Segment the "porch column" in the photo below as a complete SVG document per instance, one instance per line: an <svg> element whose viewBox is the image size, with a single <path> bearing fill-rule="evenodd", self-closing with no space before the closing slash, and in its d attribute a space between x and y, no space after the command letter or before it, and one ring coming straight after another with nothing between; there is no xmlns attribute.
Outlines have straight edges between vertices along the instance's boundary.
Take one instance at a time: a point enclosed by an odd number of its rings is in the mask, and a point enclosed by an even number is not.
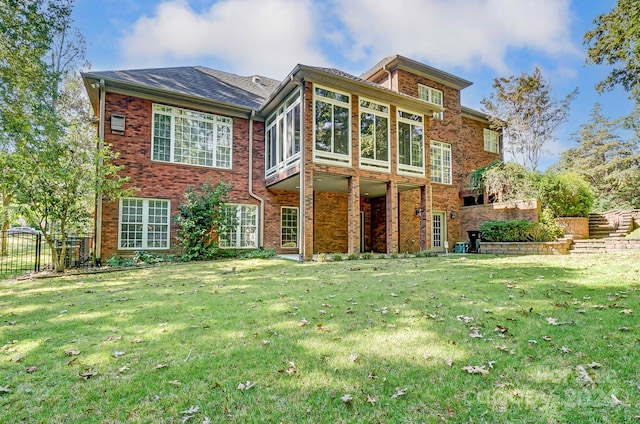
<svg viewBox="0 0 640 424"><path fill-rule="evenodd" d="M360 199L359 176L355 175L348 178L348 254L356 254L360 253L360 236L361 232L360 223Z"/></svg>
<svg viewBox="0 0 640 424"><path fill-rule="evenodd" d="M398 195L397 184L394 180L387 183L386 204L386 223L387 253L390 254L398 253L399 243L399 233L398 224L399 220L398 213Z"/></svg>
<svg viewBox="0 0 640 424"><path fill-rule="evenodd" d="M303 211L302 215L303 223L303 229L302 254L305 261L313 259L313 251L314 241L313 237L314 233L314 201L313 178L313 171L305 166L303 189Z"/></svg>
<svg viewBox="0 0 640 424"><path fill-rule="evenodd" d="M428 241L428 225L430 221L426 218L430 215L430 211L427 211L427 191L426 186L421 186L420 189L420 250L425 251L429 248ZM429 212L429 215L426 213Z"/></svg>

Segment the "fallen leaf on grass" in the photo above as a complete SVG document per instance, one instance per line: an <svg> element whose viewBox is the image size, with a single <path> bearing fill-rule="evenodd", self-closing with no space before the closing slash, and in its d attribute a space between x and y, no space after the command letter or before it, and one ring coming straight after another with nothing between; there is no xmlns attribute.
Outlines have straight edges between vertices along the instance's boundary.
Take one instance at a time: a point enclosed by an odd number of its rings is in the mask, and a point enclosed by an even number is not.
<svg viewBox="0 0 640 424"><path fill-rule="evenodd" d="M180 387L182 383L178 380L171 380L173 381L169 381L168 384L169 384L176 387Z"/></svg>
<svg viewBox="0 0 640 424"><path fill-rule="evenodd" d="M7 386L0 386L0 393L11 393L11 390L9 389L9 385L5 385Z"/></svg>
<svg viewBox="0 0 640 424"><path fill-rule="evenodd" d="M503 333L503 334L508 332L508 328L500 325L496 325L494 331L498 332Z"/></svg>
<svg viewBox="0 0 640 424"><path fill-rule="evenodd" d="M614 406L623 406L626 404L620 400L619 400L615 394L611 394L611 396L612 402Z"/></svg>
<svg viewBox="0 0 640 424"><path fill-rule="evenodd" d="M457 317L456 315L456 319L460 321L464 321L465 323L469 323L473 321L474 319L474 318L462 315L458 315Z"/></svg>
<svg viewBox="0 0 640 424"><path fill-rule="evenodd" d="M10 360L15 363L16 363L22 360L25 356L22 354L17 354Z"/></svg>
<svg viewBox="0 0 640 424"><path fill-rule="evenodd" d="M551 337L547 336L543 336L542 339L546 341L551 341L552 339Z"/></svg>
<svg viewBox="0 0 640 424"><path fill-rule="evenodd" d="M255 386L256 383L255 382L247 381L244 383L239 383L238 387L236 388L239 390L248 390L254 386Z"/></svg>
<svg viewBox="0 0 640 424"><path fill-rule="evenodd" d="M117 359L118 358L121 356L125 355L125 352L123 351L114 351L112 355L113 355L113 357Z"/></svg>
<svg viewBox="0 0 640 424"><path fill-rule="evenodd" d="M300 322L297 324L302 327L309 325L308 324L310 323L304 318L302 318Z"/></svg>
<svg viewBox="0 0 640 424"><path fill-rule="evenodd" d="M571 353L573 350L572 349L565 346L562 346L560 349L561 352L564 353Z"/></svg>
<svg viewBox="0 0 640 424"><path fill-rule="evenodd" d="M120 367L118 370L119 373L123 373L130 369L129 367L125 365L125 366Z"/></svg>
<svg viewBox="0 0 640 424"><path fill-rule="evenodd" d="M352 395L348 394L343 394L345 395L341 396L341 400L345 403L350 403L354 400L353 399Z"/></svg>
<svg viewBox="0 0 640 424"><path fill-rule="evenodd" d="M500 345L502 346L496 346L496 350L497 349L504 352L508 353L512 355L515 354L514 350L510 349L506 346L504 345Z"/></svg>
<svg viewBox="0 0 640 424"><path fill-rule="evenodd" d="M296 365L295 365L294 361L290 361L287 363L288 367L288 368L281 369L277 372L281 373L285 373L290 376L294 375L297 371Z"/></svg>
<svg viewBox="0 0 640 424"><path fill-rule="evenodd" d="M470 374L480 374L485 375L489 374L489 371L484 367L486 366L473 366L469 365L471 366L466 366L461 369L465 371L466 371Z"/></svg>
<svg viewBox="0 0 640 424"><path fill-rule="evenodd" d="M76 362L78 358L79 357L75 356L66 361L66 365L68 366L75 362L75 360Z"/></svg>
<svg viewBox="0 0 640 424"><path fill-rule="evenodd" d="M396 387L395 392L391 397L393 399L406 395L408 388L402 388Z"/></svg>
<svg viewBox="0 0 640 424"><path fill-rule="evenodd" d="M93 377L97 375L98 373L94 371L89 371L91 370L87 371L86 371L79 374L80 377L85 380L88 380Z"/></svg>
<svg viewBox="0 0 640 424"><path fill-rule="evenodd" d="M64 351L65 355L70 356L79 355L81 351L73 349L75 350L66 350Z"/></svg>
<svg viewBox="0 0 640 424"><path fill-rule="evenodd" d="M373 397L368 394L366 394L366 402L372 405L375 405L377 401L378 403L378 399L377 397Z"/></svg>
<svg viewBox="0 0 640 424"><path fill-rule="evenodd" d="M475 327L471 327L471 331L469 335L469 337L474 338L483 338L483 336L480 332L479 328Z"/></svg>
<svg viewBox="0 0 640 424"><path fill-rule="evenodd" d="M153 368L157 370L159 369L162 369L168 367L168 364L158 364Z"/></svg>
<svg viewBox="0 0 640 424"><path fill-rule="evenodd" d="M32 373L36 371L37 371L37 367L35 366L31 366L26 369L27 374L28 373Z"/></svg>
<svg viewBox="0 0 640 424"><path fill-rule="evenodd" d="M583 365L579 365L575 367L576 374L577 373L578 374L577 379L578 382L583 384L584 385L590 385L595 388L595 383Z"/></svg>
<svg viewBox="0 0 640 424"><path fill-rule="evenodd" d="M352 353L350 356L351 363L352 362L356 362L359 358L360 355L357 353Z"/></svg>
<svg viewBox="0 0 640 424"><path fill-rule="evenodd" d="M447 366L451 367L453 364L453 360L450 358L445 361L445 362Z"/></svg>
<svg viewBox="0 0 640 424"><path fill-rule="evenodd" d="M625 315L629 315L633 314L633 310L631 309L624 309L620 311L620 313Z"/></svg>

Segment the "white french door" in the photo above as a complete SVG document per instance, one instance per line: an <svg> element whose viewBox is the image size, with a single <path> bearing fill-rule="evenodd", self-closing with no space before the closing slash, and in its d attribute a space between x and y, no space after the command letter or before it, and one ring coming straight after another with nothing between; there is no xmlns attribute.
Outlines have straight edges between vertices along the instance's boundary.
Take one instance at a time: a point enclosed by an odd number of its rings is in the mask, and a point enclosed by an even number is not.
<svg viewBox="0 0 640 424"><path fill-rule="evenodd" d="M446 233L446 216L445 212L437 211L432 211L432 251L445 251Z"/></svg>

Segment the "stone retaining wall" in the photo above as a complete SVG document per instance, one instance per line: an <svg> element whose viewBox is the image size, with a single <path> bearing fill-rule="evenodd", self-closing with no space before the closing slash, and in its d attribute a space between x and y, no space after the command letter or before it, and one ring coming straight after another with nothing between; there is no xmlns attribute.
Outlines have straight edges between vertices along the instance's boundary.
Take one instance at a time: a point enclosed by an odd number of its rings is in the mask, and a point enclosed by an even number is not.
<svg viewBox="0 0 640 424"><path fill-rule="evenodd" d="M493 254L500 254L545 255L551 255L568 254L573 240L567 239L553 242L480 242L480 253Z"/></svg>
<svg viewBox="0 0 640 424"><path fill-rule="evenodd" d="M589 239L589 219L585 217L563 217L561 218L554 218L555 222L563 229L565 236L573 236L573 239Z"/></svg>

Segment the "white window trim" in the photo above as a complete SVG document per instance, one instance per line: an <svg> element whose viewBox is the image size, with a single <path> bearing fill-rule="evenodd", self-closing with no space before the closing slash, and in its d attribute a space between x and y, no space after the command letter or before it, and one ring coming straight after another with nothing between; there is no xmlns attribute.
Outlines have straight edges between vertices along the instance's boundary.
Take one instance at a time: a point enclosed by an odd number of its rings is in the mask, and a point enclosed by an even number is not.
<svg viewBox="0 0 640 424"><path fill-rule="evenodd" d="M286 249L297 249L299 246L299 226L300 222L299 213L299 207L285 206L281 206L280 223L280 227L281 235L280 239L281 243L281 248ZM296 244L295 246L284 246L283 239L283 226L282 219L284 215L283 213L285 209L295 210L296 214ZM292 228L291 226L286 228Z"/></svg>
<svg viewBox="0 0 640 424"><path fill-rule="evenodd" d="M150 153L152 162L167 163L178 165L193 166L209 168L226 169L232 169L233 165L233 119L229 117L183 108L157 103L152 103L151 143L151 149ZM217 129L218 125L222 125L230 129L230 147L229 167L224 167L216 166L216 149L217 145L216 143L213 148L212 166L180 162L174 161L175 147L175 117L185 117L175 112L180 110L212 117L211 120L204 119L196 117L192 119L204 122L209 122L213 123L213 134L217 134ZM155 141L155 117L156 113L171 116L170 145L170 160L166 161L153 158L153 154ZM156 112L156 106L170 108L171 112L160 111ZM228 120L230 122L219 122ZM217 140L213 141L217 143Z"/></svg>
<svg viewBox="0 0 640 424"><path fill-rule="evenodd" d="M299 121L301 126L300 131L300 135L302 135L302 130L303 122L300 92L296 90L292 95L287 98L265 122L273 121L265 128L265 173L266 179L297 164L302 153L299 151L290 156L287 156L287 148L288 144L293 143L293 140L287 140L287 115L298 106L300 111ZM284 133L282 136L283 146L277 146L276 153L276 164L270 167L267 161L269 156L268 153L269 145L266 141L270 131L274 126L276 129L276 143L281 139L277 133L279 120L282 119ZM289 106L285 108L288 102L294 100ZM300 148L302 144L302 140L300 140Z"/></svg>
<svg viewBox="0 0 640 424"><path fill-rule="evenodd" d="M397 166L397 173L408 176L418 176L425 177L425 156L426 152L425 145L425 130L424 115L420 113L398 108L396 112L397 118L396 126L398 127L400 122L409 123L407 124L415 125L419 123L422 127L422 167L418 167L406 164L400 164L400 132L398 128L396 128L396 140L397 160L396 158ZM410 119L401 117L399 112L420 116L423 120L419 122Z"/></svg>
<svg viewBox="0 0 640 424"><path fill-rule="evenodd" d="M440 176L443 181L434 181L433 170L431 173L431 182L437 184L452 185L453 181L452 175L453 161L452 145L449 143L440 142L435 140L430 140L430 153L431 149L435 148L441 152L441 158L442 156L442 152L449 151L449 161L446 167L444 163L445 162L441 163ZM448 168L448 172L444 171L447 166ZM434 160L433 159L432 155L430 160ZM431 169L431 162L430 167Z"/></svg>
<svg viewBox="0 0 640 424"><path fill-rule="evenodd" d="M437 106L444 107L444 95L442 90L436 89L422 84L418 84L418 98L426 102ZM435 112L432 116L433 119L442 120L444 119L444 112ZM435 95L439 93L440 102L434 101L438 96Z"/></svg>
<svg viewBox="0 0 640 424"><path fill-rule="evenodd" d="M219 247L222 249L257 249L259 244L258 237L259 227L258 229L259 221L259 215L258 205L248 204L228 203L223 206L226 207L232 206L235 207L245 207L255 209L255 229L253 235L254 235L255 245L253 246L240 246L236 245L242 240L242 232L240 231L237 232L237 239L232 246L222 246L222 238L219 234ZM236 229L239 229L241 227L241 223L239 221L236 225Z"/></svg>
<svg viewBox="0 0 640 424"><path fill-rule="evenodd" d="M341 166L350 167L352 164L352 127L351 116L352 108L351 104L352 96L350 93L344 92L330 87L314 84L312 88L313 92L313 124L313 137L312 141L313 149L313 158L314 162L328 164L336 166ZM349 120L348 131L348 139L347 143L349 151L347 155L316 150L316 124L315 120L316 114L316 105L317 99L327 103L347 108ZM333 92L339 94L347 96L350 99L348 103L343 102L333 99L316 95L317 88Z"/></svg>
<svg viewBox="0 0 640 424"><path fill-rule="evenodd" d="M391 151L390 140L391 124L390 113L391 109L390 105L382 103L366 98L361 97L359 100L359 114L358 119L359 141L359 159L360 167L366 169L381 172L389 173L391 170ZM387 119L387 129L386 140L387 154L388 158L386 161L368 158L364 158L362 155L362 129L361 125L363 112L369 113ZM387 108L387 112L371 109L362 105L362 102L369 102Z"/></svg>
<svg viewBox="0 0 640 424"><path fill-rule="evenodd" d="M127 198L121 198L119 202L118 229L118 250L129 250L133 251L138 250L166 250L170 249L171 221L171 202L169 199L153 198L147 198L129 197ZM142 224L143 228L142 233L142 247L122 247L122 230L121 226L122 222L123 200L139 200L143 201L143 219ZM168 221L166 225L167 226L166 247L148 247L148 235L149 201L162 201L167 202Z"/></svg>
<svg viewBox="0 0 640 424"><path fill-rule="evenodd" d="M499 154L500 152L500 136L499 132L489 129L485 128L483 131L484 150L488 152Z"/></svg>

